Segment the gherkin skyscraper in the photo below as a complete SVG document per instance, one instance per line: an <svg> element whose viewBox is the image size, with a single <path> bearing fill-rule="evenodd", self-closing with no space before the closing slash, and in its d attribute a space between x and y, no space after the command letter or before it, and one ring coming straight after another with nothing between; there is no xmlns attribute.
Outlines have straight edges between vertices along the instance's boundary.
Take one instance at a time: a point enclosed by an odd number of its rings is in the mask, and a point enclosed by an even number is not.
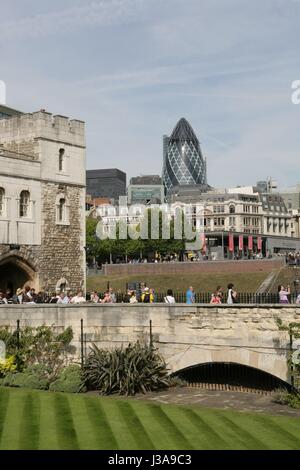
<svg viewBox="0 0 300 470"><path fill-rule="evenodd" d="M207 185L206 170L206 162L202 155L199 142L190 124L185 118L181 118L175 127L170 137L164 135L163 142L163 151L164 155L163 170L163 181L166 193L169 193L174 186Z"/></svg>

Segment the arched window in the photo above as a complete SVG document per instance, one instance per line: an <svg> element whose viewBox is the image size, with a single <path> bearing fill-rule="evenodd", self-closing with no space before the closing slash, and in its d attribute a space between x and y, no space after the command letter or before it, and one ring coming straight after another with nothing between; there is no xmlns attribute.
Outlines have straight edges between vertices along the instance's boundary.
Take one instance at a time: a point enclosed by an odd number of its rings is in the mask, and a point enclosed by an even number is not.
<svg viewBox="0 0 300 470"><path fill-rule="evenodd" d="M62 147L59 151L59 171L63 171L64 167L64 157L65 151Z"/></svg>
<svg viewBox="0 0 300 470"><path fill-rule="evenodd" d="M230 214L234 214L235 212L235 206L234 205L230 205L229 208L229 210Z"/></svg>
<svg viewBox="0 0 300 470"><path fill-rule="evenodd" d="M5 201L5 192L3 188L0 188L0 216L3 216L4 214L4 209L5 205L4 207Z"/></svg>
<svg viewBox="0 0 300 470"><path fill-rule="evenodd" d="M58 212L58 221L60 222L64 222L66 217L66 200L63 198L62 197L59 201Z"/></svg>
<svg viewBox="0 0 300 470"><path fill-rule="evenodd" d="M30 195L29 191L25 190L23 190L20 195L20 200L19 213L20 217L28 217L29 213L29 209Z"/></svg>

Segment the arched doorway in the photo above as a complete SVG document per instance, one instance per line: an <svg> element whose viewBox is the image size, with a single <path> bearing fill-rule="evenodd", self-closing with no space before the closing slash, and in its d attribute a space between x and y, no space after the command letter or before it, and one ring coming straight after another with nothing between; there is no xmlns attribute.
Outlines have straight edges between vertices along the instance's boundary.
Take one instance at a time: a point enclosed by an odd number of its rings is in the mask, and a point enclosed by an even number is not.
<svg viewBox="0 0 300 470"><path fill-rule="evenodd" d="M0 260L0 289L5 290L10 288L12 292L16 292L17 288L21 287L22 288L27 284L33 287L38 288L37 281L37 274L33 268L24 260L15 256L10 256L10 257Z"/></svg>
<svg viewBox="0 0 300 470"><path fill-rule="evenodd" d="M198 364L181 370L171 374L187 382L191 385L197 387L221 390L252 391L270 392L279 388L284 389L291 390L291 385L277 377L265 371L241 364L229 362L212 362L210 363Z"/></svg>

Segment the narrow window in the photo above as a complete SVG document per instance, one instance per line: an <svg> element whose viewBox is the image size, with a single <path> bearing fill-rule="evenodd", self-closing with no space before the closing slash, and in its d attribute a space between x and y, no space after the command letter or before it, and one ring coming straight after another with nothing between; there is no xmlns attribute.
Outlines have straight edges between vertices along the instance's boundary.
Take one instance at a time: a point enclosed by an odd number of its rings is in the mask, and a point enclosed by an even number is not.
<svg viewBox="0 0 300 470"><path fill-rule="evenodd" d="M59 171L63 171L64 167L64 158L65 150L61 148L59 151Z"/></svg>
<svg viewBox="0 0 300 470"><path fill-rule="evenodd" d="M66 200L62 198L59 201L58 216L59 222L64 222L65 220L65 212Z"/></svg>
<svg viewBox="0 0 300 470"><path fill-rule="evenodd" d="M20 195L20 202L19 213L20 217L27 217L29 213L29 208L30 194L28 191L24 190L23 190Z"/></svg>
<svg viewBox="0 0 300 470"><path fill-rule="evenodd" d="M3 216L4 214L4 202L5 192L3 188L0 188L0 216Z"/></svg>

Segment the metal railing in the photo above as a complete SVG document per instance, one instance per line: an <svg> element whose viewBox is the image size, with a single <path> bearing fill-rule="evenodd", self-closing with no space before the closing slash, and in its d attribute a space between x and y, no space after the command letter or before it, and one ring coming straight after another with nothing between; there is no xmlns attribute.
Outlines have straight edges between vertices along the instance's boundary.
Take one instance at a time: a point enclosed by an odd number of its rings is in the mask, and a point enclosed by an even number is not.
<svg viewBox="0 0 300 470"><path fill-rule="evenodd" d="M278 293L269 292L265 293L246 292L242 292L238 294L237 300L236 304L279 304L279 297ZM195 293L195 303L209 304L211 300L212 294L211 292L201 292L199 293ZM186 292L173 292L176 303L186 303ZM164 303L167 292L154 292L154 302L159 303ZM125 303L129 301L125 292L116 292L115 294L117 303ZM289 303L296 303L297 293L292 293L288 296L289 300ZM223 305L227 303L227 293L224 293L222 300ZM99 297L102 298L104 297L104 292L98 292ZM141 302L141 296L139 292L137 292L137 299ZM87 293L86 299L90 301L90 293Z"/></svg>

